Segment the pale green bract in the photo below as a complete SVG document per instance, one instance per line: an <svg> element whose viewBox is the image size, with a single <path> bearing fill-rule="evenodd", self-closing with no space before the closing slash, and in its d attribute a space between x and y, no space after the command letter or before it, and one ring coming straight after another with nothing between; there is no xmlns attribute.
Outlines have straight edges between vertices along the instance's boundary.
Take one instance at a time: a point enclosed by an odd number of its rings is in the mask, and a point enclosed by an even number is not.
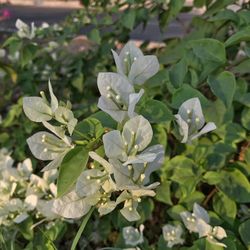
<svg viewBox="0 0 250 250"><path fill-rule="evenodd" d="M179 133L182 138L181 142L184 143L188 143L204 134L216 129L216 125L212 122L207 123L204 127L205 121L200 102L201 101L197 98L191 98L184 102L179 109L178 114L175 115L176 121L179 127Z"/></svg>

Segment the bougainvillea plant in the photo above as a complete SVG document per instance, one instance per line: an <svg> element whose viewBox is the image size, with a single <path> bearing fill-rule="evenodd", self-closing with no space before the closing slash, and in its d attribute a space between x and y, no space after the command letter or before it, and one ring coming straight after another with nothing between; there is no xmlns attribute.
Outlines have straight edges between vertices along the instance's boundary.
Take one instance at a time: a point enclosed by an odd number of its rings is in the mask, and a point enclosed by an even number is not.
<svg viewBox="0 0 250 250"><path fill-rule="evenodd" d="M35 134L27 140L30 150L37 159L51 161L42 171L46 171L59 168L59 175L57 180L58 196L53 202L52 211L65 218L72 219L77 219L87 214L91 214L95 207L101 216L108 214L118 207L122 215L130 222L140 220L140 215L137 210L138 205L144 197L156 195L154 189L161 183L157 182L150 183L150 174L160 168L164 160L164 147L159 144L149 146L153 137L153 131L149 121L141 115L136 112L136 106L144 94L143 85L145 81L155 75L160 67L156 56L144 56L140 49L136 47L134 43L130 42L124 46L119 55L112 50L117 68L117 73L107 72L99 73L97 83L101 96L98 102L98 107L109 115L104 118L109 119L117 122L117 129L104 130L100 122L94 118L86 118L85 123L78 123L71 110L72 104L59 102L53 92L50 80L48 85L50 96L49 101L42 91L41 97L25 97L23 101L23 109L28 118L35 122L41 122L50 132L43 131ZM193 98L188 100L181 105L177 115L175 115L176 123L179 128L179 135L183 137L182 142L189 142L203 134L215 129L215 125L211 122L204 126L205 122L199 98ZM218 235L213 230L218 229L206 224L210 221L196 217L200 223L195 224L195 232L202 230L200 237L206 237L217 245L217 241L210 239L215 235L217 239L222 239L227 234ZM181 228L169 230L170 226L164 226L164 234L169 246L184 242L180 238ZM79 139L88 137L90 132L94 132L94 138L89 137L87 141ZM89 131L88 122L94 127L94 131ZM73 166L75 160L79 161ZM72 170L76 172L69 175ZM170 231L171 237L167 237Z"/></svg>

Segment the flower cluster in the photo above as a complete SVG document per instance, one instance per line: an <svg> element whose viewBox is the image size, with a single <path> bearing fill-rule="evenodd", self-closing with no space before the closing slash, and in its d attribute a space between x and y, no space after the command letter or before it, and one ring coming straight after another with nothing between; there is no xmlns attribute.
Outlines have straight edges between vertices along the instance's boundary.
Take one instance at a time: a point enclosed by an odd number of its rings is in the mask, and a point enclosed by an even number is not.
<svg viewBox="0 0 250 250"><path fill-rule="evenodd" d="M34 216L38 219L51 221L59 217L50 210L53 202L53 199L56 195L56 185L54 184L57 174L57 170L48 171L44 173L42 178L34 174L33 171L31 160L27 159L22 162L17 164L17 168L13 166L14 161L6 149L0 149L0 154L0 225L11 227L14 224L18 224L24 221L30 216Z"/></svg>
<svg viewBox="0 0 250 250"><path fill-rule="evenodd" d="M117 69L117 73L106 72L104 73L99 73L97 82L101 97L99 98L98 107L102 110L107 113L115 120L120 123L124 121L137 115L134 111L137 103L138 103L144 92L143 88L137 93L135 94L134 85L142 85L147 80L158 72L159 68L159 64L157 58L154 56L144 56L141 50L135 46L133 42L128 42L121 51L119 55L114 51L112 51L116 65Z"/></svg>
<svg viewBox="0 0 250 250"><path fill-rule="evenodd" d="M139 227L139 231L138 229L131 226L125 227L124 227L122 231L122 235L126 245L136 247L134 248L130 248L125 250L139 250L141 249L137 246L144 242L143 233L144 229L144 225L142 223Z"/></svg>
<svg viewBox="0 0 250 250"><path fill-rule="evenodd" d="M206 210L196 203L194 203L193 208L193 212L191 213L187 211L181 212L180 216L185 226L191 234L193 232L198 233L200 239L204 237L212 244L224 247L228 247L225 244L219 241L227 237L227 235L225 231L222 227L218 226L213 227L209 224L210 218ZM173 247L175 245L184 243L184 239L181 238L183 231L182 227L179 225L175 226L169 225L165 225L163 228L163 236L166 241L169 248Z"/></svg>
<svg viewBox="0 0 250 250"><path fill-rule="evenodd" d="M188 143L204 134L216 129L216 125L212 122L207 123L204 127L205 122L205 118L204 117L199 99L196 97L197 98L193 98L189 99L182 104L179 109L178 114L175 115L176 121L179 127L179 133L182 138L181 142L184 143Z"/></svg>
<svg viewBox="0 0 250 250"><path fill-rule="evenodd" d="M183 212L180 214L183 222L186 227L189 231L189 232L193 232L198 233L200 238L205 236L207 240L213 244L218 245L224 247L226 247L226 245L218 241L218 240L222 240L223 238L227 237L227 235L225 231L222 227L218 226L213 227L209 224L210 220L209 216L206 210L200 206L196 203L194 203L193 209L193 213L188 212L188 211Z"/></svg>
<svg viewBox="0 0 250 250"><path fill-rule="evenodd" d="M50 103L47 99L44 93L45 92L41 92L41 97L23 97L23 108L26 115L31 121L37 122L41 122L51 133L44 131L38 132L26 140L32 153L36 158L41 160L48 161L52 161L44 168L44 172L46 170L56 169L61 163L64 157L74 146L71 139L70 135L72 135L74 129L77 123L77 120L71 110L72 106L70 102L65 103L61 102L59 103L53 91L50 80L48 84L50 95ZM48 121L53 120L59 125L51 125ZM64 133L68 132L69 136Z"/></svg>
<svg viewBox="0 0 250 250"><path fill-rule="evenodd" d="M62 216L68 218L77 218L86 214L92 206L97 207L100 215L104 215L114 210L118 205L123 204L123 208L120 209L121 214L129 221L134 221L140 219L140 215L137 211L138 203L140 203L143 196L155 196L154 188L160 184L158 182L148 185L151 173L156 170L162 165L164 156L164 148L160 145L156 145L148 147L152 139L153 133L150 123L143 116L135 114L134 109L144 91L140 91L138 95L134 93L133 84L139 83L139 77L137 80L136 75L141 76L140 84L155 73L158 68L158 63L155 58L144 56L140 50L136 48L134 44L130 42L123 49L119 58L123 59L123 53L128 58L138 58L141 68L136 64L137 60L129 65L129 72L133 71L133 82L131 77L125 77L128 71L122 73L118 67L118 73L100 73L98 77L98 85L101 95L98 106L112 116L120 125L121 129L108 132L103 137L104 152L106 157L104 158L93 151L89 152L89 155L94 161L90 163L91 168L82 172L77 181L74 189L69 193L62 197L55 200L53 210ZM157 65L153 72L150 66L152 63ZM115 52L113 52L117 63L117 58Z"/></svg>
<svg viewBox="0 0 250 250"><path fill-rule="evenodd" d="M184 240L184 239L181 238L183 231L182 227L179 225L175 226L168 224L162 228L163 236L164 240L167 241L167 245L170 249L171 248L175 245L179 244L183 244Z"/></svg>

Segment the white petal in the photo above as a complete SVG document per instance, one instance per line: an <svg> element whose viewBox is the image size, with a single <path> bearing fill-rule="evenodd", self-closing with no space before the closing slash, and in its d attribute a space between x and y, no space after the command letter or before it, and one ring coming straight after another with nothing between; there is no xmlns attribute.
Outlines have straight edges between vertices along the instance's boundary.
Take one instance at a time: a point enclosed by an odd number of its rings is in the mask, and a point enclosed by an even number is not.
<svg viewBox="0 0 250 250"><path fill-rule="evenodd" d="M144 117L140 115L130 119L130 120L126 122L123 128L122 136L124 139L124 141L128 143L128 148L129 150L136 145L138 146L138 150L139 152L146 148L151 141L152 139L153 133L152 128L148 120L144 118Z"/></svg>
<svg viewBox="0 0 250 250"><path fill-rule="evenodd" d="M188 140L189 127L187 123L183 120L179 114L177 114L176 116L175 114L176 121L179 127L179 132L182 137L183 137L181 143L186 143Z"/></svg>
<svg viewBox="0 0 250 250"><path fill-rule="evenodd" d="M23 109L25 114L31 121L38 122L47 121L52 119L52 113L51 109L45 102L41 97L24 97L23 100Z"/></svg>
<svg viewBox="0 0 250 250"><path fill-rule="evenodd" d="M87 214L91 207L90 205L86 203L86 201L78 196L75 191L71 191L71 192L60 198L54 200L53 204L52 211L57 214L60 215L65 218L70 218L74 219L75 218L79 218L86 214Z"/></svg>
<svg viewBox="0 0 250 250"><path fill-rule="evenodd" d="M133 84L137 84L141 85L142 84L147 80L158 72L159 68L159 64L158 60L156 56L142 56L144 57L140 57L132 64L131 69L129 73L129 79Z"/></svg>
<svg viewBox="0 0 250 250"><path fill-rule="evenodd" d="M140 93L133 93L129 95L129 101L128 112L128 116L131 118L135 116L137 114L134 112L135 108L136 104L137 104L144 93L144 90L142 89L138 92Z"/></svg>
<svg viewBox="0 0 250 250"><path fill-rule="evenodd" d="M121 159L122 160L123 160L125 156L125 161L126 159L126 155L124 143L121 136L120 132L117 130L115 130L104 134L103 138L103 142L106 156L109 158Z"/></svg>
<svg viewBox="0 0 250 250"><path fill-rule="evenodd" d="M206 210L198 204L196 203L194 203L193 208L193 212L195 216L197 219L201 219L207 223L209 223L210 219L208 214Z"/></svg>
<svg viewBox="0 0 250 250"><path fill-rule="evenodd" d="M51 101L51 108L53 113L55 112L58 107L58 101L55 95L54 95L50 80L49 81L48 83L50 95Z"/></svg>
<svg viewBox="0 0 250 250"><path fill-rule="evenodd" d="M207 123L197 134L196 134L190 137L190 140L196 139L197 138L204 134L216 129L216 125L212 122Z"/></svg>

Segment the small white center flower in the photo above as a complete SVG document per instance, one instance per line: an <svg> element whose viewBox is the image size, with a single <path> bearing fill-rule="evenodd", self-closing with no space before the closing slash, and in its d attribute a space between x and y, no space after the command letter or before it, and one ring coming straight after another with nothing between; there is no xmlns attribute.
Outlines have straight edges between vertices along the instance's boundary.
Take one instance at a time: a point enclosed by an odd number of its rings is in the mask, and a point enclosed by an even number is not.
<svg viewBox="0 0 250 250"><path fill-rule="evenodd" d="M116 97L116 100L120 100L121 96L120 98L120 95L116 95L115 99Z"/></svg>
<svg viewBox="0 0 250 250"><path fill-rule="evenodd" d="M141 174L140 176L140 180L143 181L145 178L146 177L145 174Z"/></svg>

